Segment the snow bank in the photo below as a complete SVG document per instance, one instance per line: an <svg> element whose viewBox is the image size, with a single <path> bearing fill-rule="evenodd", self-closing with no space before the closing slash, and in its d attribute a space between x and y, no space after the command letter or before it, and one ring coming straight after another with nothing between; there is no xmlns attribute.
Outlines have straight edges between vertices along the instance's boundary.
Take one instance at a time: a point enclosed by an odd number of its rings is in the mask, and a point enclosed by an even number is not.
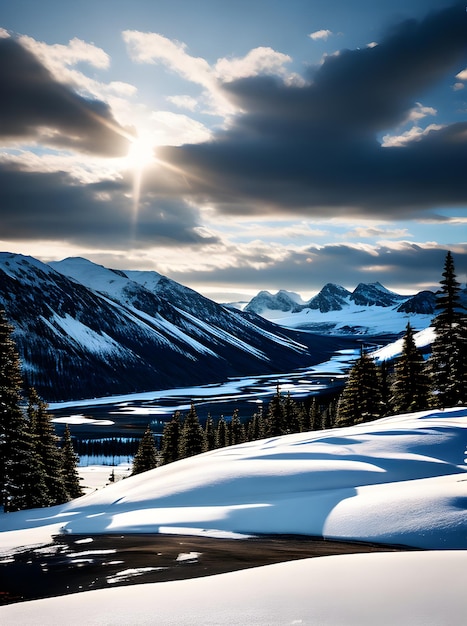
<svg viewBox="0 0 467 626"><path fill-rule="evenodd" d="M21 530L51 525L52 531L76 534L158 532L205 534L242 534L279 533L311 535L402 544L425 548L467 549L467 517L465 509L467 498L466 452L467 444L467 408L396 416L354 427L277 437L226 448L181 461L126 479L59 507L27 511L0 516L1 545L25 545L28 541Z"/></svg>
<svg viewBox="0 0 467 626"><path fill-rule="evenodd" d="M413 626L465 625L465 593L467 554L463 552L444 551L436 552L382 553L324 557L279 564L197 579L114 588L16 604L0 608L0 617L5 624L27 624L69 625L131 625L161 624L165 626L198 625L206 626L239 625L271 626L289 624L318 624L322 626L392 626L396 624L409 624Z"/></svg>

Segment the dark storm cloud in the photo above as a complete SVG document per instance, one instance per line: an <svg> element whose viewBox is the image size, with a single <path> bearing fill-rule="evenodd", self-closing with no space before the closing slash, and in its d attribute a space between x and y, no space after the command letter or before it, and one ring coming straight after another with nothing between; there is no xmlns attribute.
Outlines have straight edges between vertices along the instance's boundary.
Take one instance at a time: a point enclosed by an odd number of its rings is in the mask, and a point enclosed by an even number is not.
<svg viewBox="0 0 467 626"><path fill-rule="evenodd" d="M48 145L77 150L100 155L113 156L121 156L127 153L129 130L121 127L114 118L108 106L101 101L87 99L80 96L67 86L56 81L51 74L32 53L12 38L0 38L0 87L2 95L0 99L0 137L8 139L21 139L42 141Z"/></svg>
<svg viewBox="0 0 467 626"><path fill-rule="evenodd" d="M103 181L92 184L81 184L68 174L62 172L52 173L27 172L3 163L0 168L1 240L59 240L82 245L108 246L149 245L163 244L168 245L208 243L212 241L199 235L197 229L199 225L197 211L181 203L153 196L149 198L143 197L136 213L131 198L132 191L123 181Z"/></svg>
<svg viewBox="0 0 467 626"><path fill-rule="evenodd" d="M352 246L347 244L312 247L303 251L290 251L288 255L279 261L271 261L269 266L258 269L240 260L236 266L211 272L196 271L195 279L199 284L221 286L228 284L231 289L236 287L240 290L250 287L269 290L274 293L280 289L284 289L304 294L318 291L328 282L339 284L351 290L361 282L369 283L378 281L395 291L409 289L414 293L419 290L430 288L434 290L438 288L445 257L449 247L440 246L427 248L408 242L398 244L397 247L377 246L372 248ZM467 279L467 244L455 245L453 253L458 280L464 285ZM195 276L189 272L171 273L171 277L181 282L189 283Z"/></svg>
<svg viewBox="0 0 467 626"><path fill-rule="evenodd" d="M354 215L368 216L413 217L432 207L465 203L467 199L467 178L465 174L465 160L467 156L467 123L460 123L421 135L417 140L398 147L381 147L377 136L392 129L394 134L431 87L464 68L467 62L467 16L464 3L428 16L422 21L406 21L386 35L378 45L372 48L342 51L339 55L328 57L320 67L310 72L306 86L290 86L274 77L257 76L224 84L223 89L243 111L228 130L218 134L212 142L165 149L163 156L191 174L193 191L217 201L219 208L227 212L248 211L267 212L288 208L314 215L347 215L351 210Z"/></svg>

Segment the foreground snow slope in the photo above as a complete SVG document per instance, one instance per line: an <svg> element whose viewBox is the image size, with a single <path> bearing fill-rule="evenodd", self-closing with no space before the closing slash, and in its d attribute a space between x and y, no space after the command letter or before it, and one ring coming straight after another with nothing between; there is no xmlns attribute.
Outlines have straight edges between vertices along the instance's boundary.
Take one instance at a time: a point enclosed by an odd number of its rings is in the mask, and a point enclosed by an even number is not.
<svg viewBox="0 0 467 626"><path fill-rule="evenodd" d="M467 549L467 467L465 463L467 442L467 407L397 416L354 427L283 436L226 448L174 463L122 481L61 506L49 509L28 511L0 516L0 546L26 545L49 532L61 531L76 534L145 532L225 534L290 533L404 544L424 548Z"/></svg>
<svg viewBox="0 0 467 626"><path fill-rule="evenodd" d="M237 625L274 626L280 624L304 624L326 626L393 626L397 624L415 626L465 625L466 611L465 593L467 556L463 551L384 553L325 557L291 562L197 579L123 587L81 593L57 598L20 603L0 608L0 617L5 624L34 624L63 625L86 624L90 626L161 624L165 626L198 625L208 626Z"/></svg>

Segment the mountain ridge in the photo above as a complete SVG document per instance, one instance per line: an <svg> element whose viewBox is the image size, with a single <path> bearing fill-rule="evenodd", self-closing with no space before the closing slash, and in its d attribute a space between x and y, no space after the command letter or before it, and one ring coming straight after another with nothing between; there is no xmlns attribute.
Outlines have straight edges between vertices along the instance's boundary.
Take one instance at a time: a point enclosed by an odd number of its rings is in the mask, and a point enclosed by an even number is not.
<svg viewBox="0 0 467 626"><path fill-rule="evenodd" d="M46 264L31 257L9 253L0 253L0 303L14 329L13 335L21 358L26 385L35 387L47 401L81 398L195 385L221 381L229 377L281 372L318 362L333 351L334 345L325 338L311 341L307 336L281 327L251 313L230 310L163 276L112 270L79 258Z"/></svg>

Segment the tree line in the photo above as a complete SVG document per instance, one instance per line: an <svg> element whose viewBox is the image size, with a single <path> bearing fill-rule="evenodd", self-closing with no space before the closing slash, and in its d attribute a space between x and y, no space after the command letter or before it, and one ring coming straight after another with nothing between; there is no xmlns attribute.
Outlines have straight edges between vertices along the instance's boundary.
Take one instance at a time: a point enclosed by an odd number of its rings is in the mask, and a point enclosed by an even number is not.
<svg viewBox="0 0 467 626"><path fill-rule="evenodd" d="M436 304L437 313L433 321L435 337L431 347L431 354L427 361L415 342L414 331L409 321L403 338L401 355L392 366L383 361L380 366L362 349L360 355L349 372L347 381L341 394L327 399L313 397L309 402L296 403L289 394L283 395L278 387L264 414L261 409L245 423L241 423L236 410L228 421L222 417L215 423L209 414L204 429L200 423L193 403L186 418L177 411L164 428L160 452L157 448L149 425L134 459L133 474L207 451L252 440L298 432L349 426L378 419L392 414L407 413L438 407L445 407L467 404L467 319L465 309L460 300L460 285L457 281L452 254L448 251Z"/></svg>
<svg viewBox="0 0 467 626"><path fill-rule="evenodd" d="M82 494L77 468L78 459L74 451L70 431L66 426L61 447L45 403L32 387L27 394L27 407L24 406L20 360L12 336L13 328L7 321L3 310L0 308L0 504L5 512L37 507L50 506L63 503Z"/></svg>

